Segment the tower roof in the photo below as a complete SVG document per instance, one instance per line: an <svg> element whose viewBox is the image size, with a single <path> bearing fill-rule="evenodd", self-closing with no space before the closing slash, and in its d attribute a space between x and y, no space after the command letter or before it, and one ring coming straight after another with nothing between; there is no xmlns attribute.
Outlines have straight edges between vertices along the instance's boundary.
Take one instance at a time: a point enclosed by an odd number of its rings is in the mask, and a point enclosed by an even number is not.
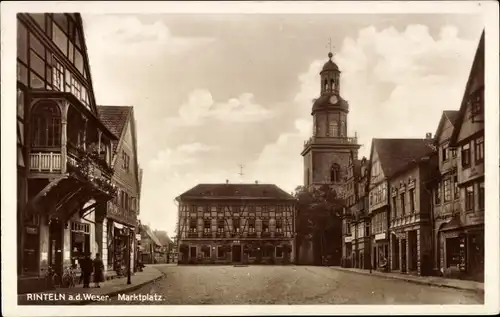
<svg viewBox="0 0 500 317"><path fill-rule="evenodd" d="M338 101L336 104L332 104L330 100L333 94L324 94L314 101L312 109L313 112L318 110L330 108L339 108L348 111L349 109L349 105L347 101L342 98L342 97L338 96Z"/></svg>
<svg viewBox="0 0 500 317"><path fill-rule="evenodd" d="M333 55L330 51L328 55L329 59L324 65L321 72L328 71L339 71L339 68L332 60Z"/></svg>

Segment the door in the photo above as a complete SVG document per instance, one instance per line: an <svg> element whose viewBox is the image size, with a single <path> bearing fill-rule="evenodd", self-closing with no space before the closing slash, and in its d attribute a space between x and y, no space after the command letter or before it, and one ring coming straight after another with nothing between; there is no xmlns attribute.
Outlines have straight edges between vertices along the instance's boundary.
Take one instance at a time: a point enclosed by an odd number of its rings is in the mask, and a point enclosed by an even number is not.
<svg viewBox="0 0 500 317"><path fill-rule="evenodd" d="M241 250L241 245L233 245L232 248L232 262L236 262L237 263L241 262L241 254L242 248Z"/></svg>
<svg viewBox="0 0 500 317"><path fill-rule="evenodd" d="M59 276L62 276L63 252L62 247L62 232L63 234L62 224L56 220L52 220L49 226L49 264L55 271Z"/></svg>
<svg viewBox="0 0 500 317"><path fill-rule="evenodd" d="M401 242L401 271L402 273L406 273L407 271L406 265L407 261L406 262L407 256L406 239L402 239Z"/></svg>
<svg viewBox="0 0 500 317"><path fill-rule="evenodd" d="M190 246L190 259L196 259L197 255L197 250L196 246L192 246L191 248Z"/></svg>

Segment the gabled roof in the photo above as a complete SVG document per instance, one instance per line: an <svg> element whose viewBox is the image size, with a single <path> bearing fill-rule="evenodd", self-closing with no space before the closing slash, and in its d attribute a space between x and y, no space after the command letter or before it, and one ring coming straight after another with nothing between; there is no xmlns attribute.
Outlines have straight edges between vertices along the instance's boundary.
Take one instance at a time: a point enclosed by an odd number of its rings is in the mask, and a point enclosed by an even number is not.
<svg viewBox="0 0 500 317"><path fill-rule="evenodd" d="M372 151L376 150L378 155L381 166L385 176L389 178L406 168L409 164L416 163L422 158L426 156L430 156L434 151L433 143L433 139L388 139L374 138L372 142Z"/></svg>
<svg viewBox="0 0 500 317"><path fill-rule="evenodd" d="M153 233L149 227L150 226L144 225L142 227L143 229L151 240L157 245L159 246L163 246L162 245L159 240L157 236Z"/></svg>
<svg viewBox="0 0 500 317"><path fill-rule="evenodd" d="M458 119L459 111L457 110L444 110L443 112L436 131L435 133L435 137L436 141L437 142L444 124L445 120L447 120L451 123L454 128L456 127L457 117Z"/></svg>
<svg viewBox="0 0 500 317"><path fill-rule="evenodd" d="M129 119L129 117L132 111L133 107L129 106L105 106L99 105L97 107L98 117L111 132L119 139L120 139ZM113 149L117 149L116 148L118 141L113 141Z"/></svg>
<svg viewBox="0 0 500 317"><path fill-rule="evenodd" d="M268 199L291 200L296 200L295 197L284 191L274 184L231 184L224 183L220 184L199 184L180 195L177 199L190 198L195 198L199 199L201 198L220 199L224 198L237 199Z"/></svg>
<svg viewBox="0 0 500 317"><path fill-rule="evenodd" d="M467 101L468 97L471 92L471 87L475 77L478 73L484 76L485 50L485 30L483 29L473 62L466 85L460 108L459 113L456 119L456 125L451 137L450 142L453 146L456 143L461 127L465 113L467 109Z"/></svg>

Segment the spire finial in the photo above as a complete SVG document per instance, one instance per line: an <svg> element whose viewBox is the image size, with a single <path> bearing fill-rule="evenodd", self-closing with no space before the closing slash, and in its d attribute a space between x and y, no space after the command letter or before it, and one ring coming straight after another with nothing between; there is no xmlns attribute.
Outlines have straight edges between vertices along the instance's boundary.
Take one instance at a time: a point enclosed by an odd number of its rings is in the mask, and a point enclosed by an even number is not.
<svg viewBox="0 0 500 317"><path fill-rule="evenodd" d="M332 50L332 46L331 37L329 39L329 51L328 56L330 60L331 60L331 59L333 56Z"/></svg>

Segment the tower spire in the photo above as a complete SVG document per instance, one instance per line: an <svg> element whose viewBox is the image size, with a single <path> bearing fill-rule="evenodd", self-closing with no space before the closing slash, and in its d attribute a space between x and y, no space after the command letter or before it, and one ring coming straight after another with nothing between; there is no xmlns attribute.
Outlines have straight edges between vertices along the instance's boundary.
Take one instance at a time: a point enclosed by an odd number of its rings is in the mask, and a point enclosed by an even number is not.
<svg viewBox="0 0 500 317"><path fill-rule="evenodd" d="M329 37L329 43L328 41L329 47L329 51L328 56L330 60L331 60L333 56L332 49L332 44L331 37Z"/></svg>

